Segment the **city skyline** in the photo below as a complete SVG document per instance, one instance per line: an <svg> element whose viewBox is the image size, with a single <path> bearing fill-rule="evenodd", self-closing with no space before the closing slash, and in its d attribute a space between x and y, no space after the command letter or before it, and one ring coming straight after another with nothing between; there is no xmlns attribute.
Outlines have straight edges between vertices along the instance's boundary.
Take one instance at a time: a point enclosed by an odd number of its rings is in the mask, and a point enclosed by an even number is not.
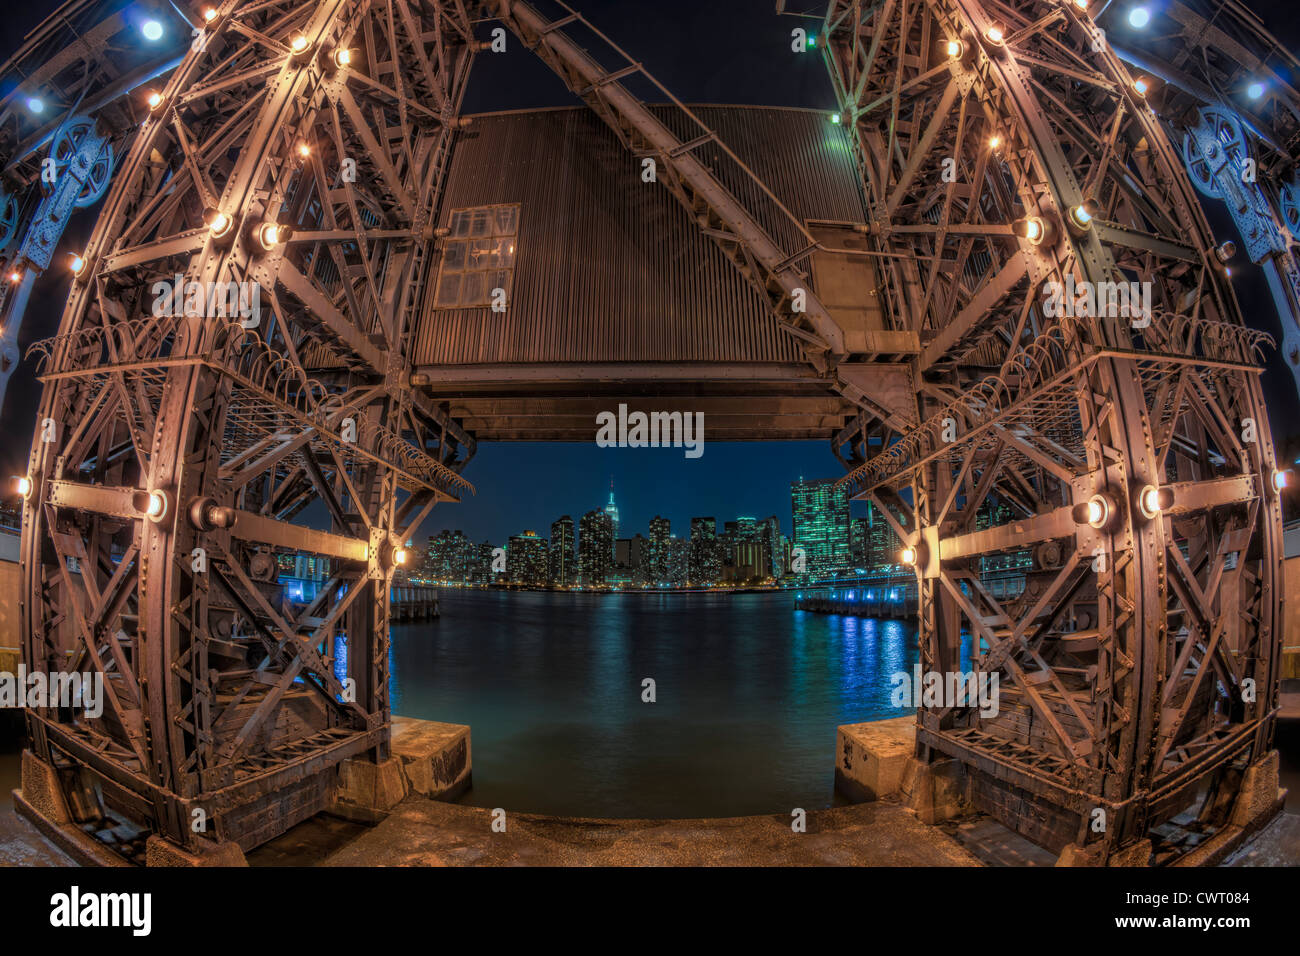
<svg viewBox="0 0 1300 956"><path fill-rule="evenodd" d="M567 514L577 523L587 511L607 509L612 476L619 515L619 538L647 535L651 518L667 517L676 536L689 538L691 518L714 515L721 524L740 516L760 518L775 514L781 518L782 533L791 536L790 482L842 475L844 469L822 442L710 443L703 458L687 461L670 449L600 449L592 445L526 443L484 444L464 474L478 490L458 503L437 506L414 536L418 543L443 531L461 530L474 542L489 540L498 545L530 528L545 536L553 520ZM866 515L866 505L858 501L850 504L854 517Z"/></svg>

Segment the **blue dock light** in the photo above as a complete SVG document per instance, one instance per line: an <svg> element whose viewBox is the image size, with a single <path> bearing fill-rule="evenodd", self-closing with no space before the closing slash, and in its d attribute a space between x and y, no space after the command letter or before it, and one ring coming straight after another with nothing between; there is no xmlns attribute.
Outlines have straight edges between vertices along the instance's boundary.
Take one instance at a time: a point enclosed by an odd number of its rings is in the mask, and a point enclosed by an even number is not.
<svg viewBox="0 0 1300 956"><path fill-rule="evenodd" d="M145 39L152 42L162 38L164 31L162 24L158 20L152 19L148 19L141 25L141 31Z"/></svg>
<svg viewBox="0 0 1300 956"><path fill-rule="evenodd" d="M1128 20L1131 26L1136 29L1142 29L1146 27L1150 20L1150 11L1145 7L1139 6L1131 9L1128 16Z"/></svg>

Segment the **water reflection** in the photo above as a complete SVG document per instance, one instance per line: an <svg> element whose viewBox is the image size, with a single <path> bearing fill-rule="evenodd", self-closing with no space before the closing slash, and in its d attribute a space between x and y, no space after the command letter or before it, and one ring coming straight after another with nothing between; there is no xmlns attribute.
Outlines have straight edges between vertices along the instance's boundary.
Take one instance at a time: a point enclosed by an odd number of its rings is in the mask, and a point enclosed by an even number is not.
<svg viewBox="0 0 1300 956"><path fill-rule="evenodd" d="M819 615L793 610L793 594L722 595L505 593L444 590L440 620L393 627L392 694L396 714L472 725L474 785L467 802L544 813L634 817L724 816L826 806L831 803L836 725L901 715L890 703L890 674L909 670L919 658L912 622ZM643 679L655 680L656 703L642 703Z"/></svg>

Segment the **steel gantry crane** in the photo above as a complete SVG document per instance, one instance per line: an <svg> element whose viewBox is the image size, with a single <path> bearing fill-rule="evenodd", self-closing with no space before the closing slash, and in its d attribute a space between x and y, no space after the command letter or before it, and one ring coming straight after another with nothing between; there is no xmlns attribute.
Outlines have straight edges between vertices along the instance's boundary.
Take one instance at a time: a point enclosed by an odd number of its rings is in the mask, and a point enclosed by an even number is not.
<svg viewBox="0 0 1300 956"><path fill-rule="evenodd" d="M927 705L918 715L918 757L926 774L963 774L972 800L1043 843L1097 861L1132 857L1199 798L1203 827L1219 826L1241 779L1266 761L1278 688L1280 521L1276 469L1257 378L1267 338L1245 327L1179 157L1119 59L1075 0L832 3L822 45L855 146L871 220L848 227L801 223L687 107L648 110L622 80L645 71L597 32L617 63L603 65L571 35L589 24L563 4L552 17L519 0L476 5L412 0L231 0L195 12L196 42L151 102L108 193L55 337L39 346L44 393L25 487L23 628L29 667L72 661L103 676L109 701L100 719L57 708L31 711L32 765L76 817L102 802L188 850L219 840L251 847L325 806L337 764L388 755L388 586L407 537L435 502L460 495L473 438L411 386L407 335L429 297L438 200L482 12L496 16L605 121L757 289L815 368L862 412L835 441L853 491L884 506L918 569L924 666L956 670L962 629L975 634L977 668L1006 678L1000 715ZM288 549L329 558L334 576L305 610L282 605L274 585L276 552ZM874 305L822 301L815 286L818 255L846 255L850 240L870 247L854 267ZM1023 597L1000 603L979 584L980 557L1029 545L1037 563ZM329 531L290 523L315 498L329 511ZM995 499L1012 517L988 528L978 517Z"/></svg>
<svg viewBox="0 0 1300 956"><path fill-rule="evenodd" d="M1089 16L1087 0L927 0L922 3L835 1L825 15L826 57L857 151L888 310L895 327L915 330L923 343L916 365L919 426L899 433L880 421L865 422L852 442L861 461L844 480L856 495L901 511L896 528L919 575L922 665L940 673L957 669L960 634L972 634L976 669L1002 677L1002 711L990 718L963 707L926 707L919 713L918 754L936 773L966 773L970 799L1038 842L1083 860L1141 862L1166 858L1229 823L1242 773L1266 774L1279 681L1280 484L1258 379L1268 338L1244 325L1216 246L1179 157L1136 80ZM1033 547L1035 569L1020 599L999 602L981 586L977 571L982 557ZM979 518L990 499L1002 505L991 525ZM866 458L868 434L883 450Z"/></svg>

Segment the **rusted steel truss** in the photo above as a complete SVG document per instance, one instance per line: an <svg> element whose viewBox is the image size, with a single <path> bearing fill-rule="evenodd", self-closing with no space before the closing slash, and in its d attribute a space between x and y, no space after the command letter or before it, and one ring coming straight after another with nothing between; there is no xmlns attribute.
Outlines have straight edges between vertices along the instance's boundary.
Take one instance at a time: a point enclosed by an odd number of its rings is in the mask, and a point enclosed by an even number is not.
<svg viewBox="0 0 1300 956"><path fill-rule="evenodd" d="M412 392L404 343L425 295L432 222L473 50L470 16L463 4L358 0L227 2L208 20L193 11L202 33L164 85L123 158L87 249L57 336L35 346L45 387L30 465L23 543L25 657L29 667L100 673L108 698L101 718L57 708L29 711L33 748L63 773L72 805L91 818L106 805L185 847L205 837L251 847L324 807L332 766L352 755L385 756L388 738L388 628L390 585L408 535L435 504L472 490L459 473L475 446L454 420ZM281 554L310 554L329 561L329 578L310 605L291 605L276 580ZM313 502L328 530L291 523Z"/></svg>
<svg viewBox="0 0 1300 956"><path fill-rule="evenodd" d="M1180 849L1168 822L1191 808L1203 833L1223 823L1240 767L1269 748L1279 683L1281 533L1274 458L1258 375L1270 339L1246 328L1177 151L1088 12L1073 3L960 0L833 2L826 15L827 63L853 137L871 217L868 233L883 262L881 294L895 327L918 333L916 427L900 430L866 417L839 437L853 470L843 479L857 496L901 510L897 531L916 550L923 666L941 672L960 670L961 632L971 635L975 669L1000 675L1001 708L988 718L967 707L925 707L918 714L918 756L958 758L974 776L976 801L1011 826L1055 850L1073 842L1108 855L1151 835L1163 860ZM999 602L981 586L977 568L984 557L1032 548L1036 565L1020 599ZM1087 311L1051 302L1053 289L1087 290L1090 285L1103 299ZM1102 282L1138 292L1133 310L1115 309ZM1161 508L1148 517L1139 498L1147 486L1159 490ZM1087 505L1098 495L1108 513L1090 525Z"/></svg>

